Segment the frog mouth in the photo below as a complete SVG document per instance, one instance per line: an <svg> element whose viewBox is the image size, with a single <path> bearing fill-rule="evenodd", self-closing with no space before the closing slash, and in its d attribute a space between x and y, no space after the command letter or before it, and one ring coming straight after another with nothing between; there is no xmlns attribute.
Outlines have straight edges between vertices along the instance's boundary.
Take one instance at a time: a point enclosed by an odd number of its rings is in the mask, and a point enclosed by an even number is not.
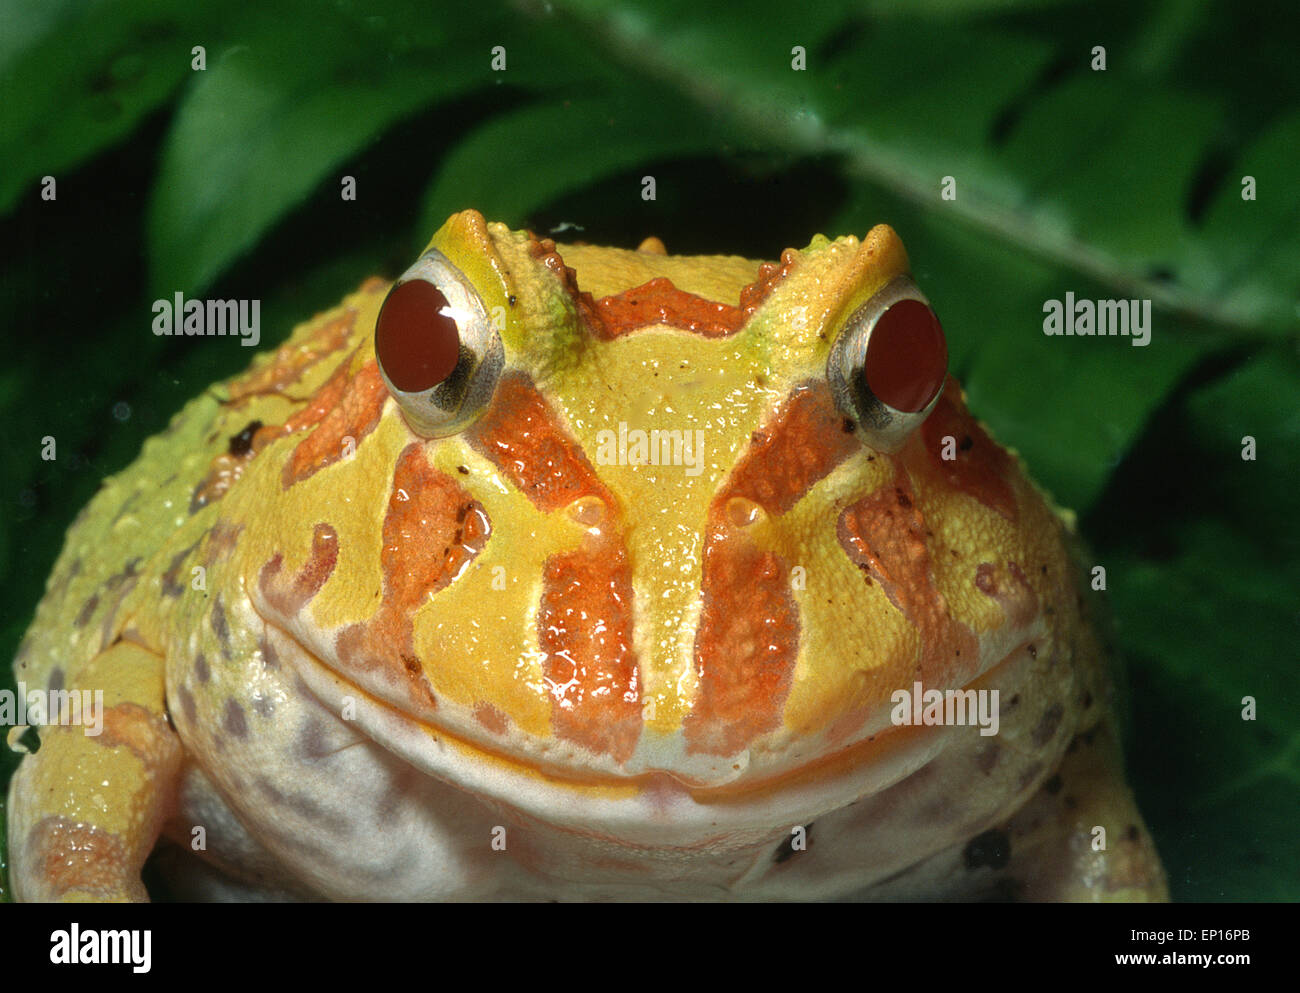
<svg viewBox="0 0 1300 993"><path fill-rule="evenodd" d="M964 734L978 733L979 728L942 725L899 725L869 721L863 736L839 749L764 775L732 775L721 782L695 781L675 770L649 764L637 772L616 775L564 762L553 753L535 759L536 744L519 737L519 748L460 733L453 719L435 721L414 714L341 674L276 625L268 625L268 636L314 697L333 714L346 714L359 731L426 774L471 793L483 801L563 829L624 844L683 847L740 844L746 839L768 837L783 825L800 823L890 789L928 766ZM998 689L1014 693L1027 677L1030 636L981 673L962 690Z"/></svg>

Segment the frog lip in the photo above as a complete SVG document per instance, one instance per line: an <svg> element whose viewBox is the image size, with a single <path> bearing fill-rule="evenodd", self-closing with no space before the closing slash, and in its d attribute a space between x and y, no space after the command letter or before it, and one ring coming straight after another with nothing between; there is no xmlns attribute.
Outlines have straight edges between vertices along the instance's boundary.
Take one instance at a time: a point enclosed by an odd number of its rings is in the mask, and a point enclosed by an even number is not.
<svg viewBox="0 0 1300 993"><path fill-rule="evenodd" d="M974 730L941 725L914 727L888 726L880 732L867 732L833 752L811 750L811 760L761 775L735 777L725 782L693 782L673 770L646 768L635 774L610 775L557 761L553 753L538 760L532 750L506 751L501 744L467 737L454 726L425 719L366 689L323 661L291 633L271 625L278 637L276 647L313 695L334 714L352 712L351 721L367 736L422 771L493 803L562 828L627 844L690 846L705 844L738 844L745 838L759 838L885 790L923 768L949 745L953 731ZM1028 658L1021 645L984 670L965 687L1023 679L1015 661Z"/></svg>

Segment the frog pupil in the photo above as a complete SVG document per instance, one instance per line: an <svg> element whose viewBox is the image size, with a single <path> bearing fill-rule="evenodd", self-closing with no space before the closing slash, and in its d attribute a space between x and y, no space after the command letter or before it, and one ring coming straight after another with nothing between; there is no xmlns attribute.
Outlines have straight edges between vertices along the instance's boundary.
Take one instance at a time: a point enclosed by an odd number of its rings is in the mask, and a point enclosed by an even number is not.
<svg viewBox="0 0 1300 993"><path fill-rule="evenodd" d="M893 304L878 320L871 333L863 366L863 375L872 394L883 403L900 412L912 413L924 409L940 390L946 377L948 356L944 334L937 318L930 308L918 300L906 299Z"/></svg>
<svg viewBox="0 0 1300 993"><path fill-rule="evenodd" d="M445 312L449 305L446 296L432 283L419 279L412 279L393 288L383 303L376 325L375 347L378 361L393 386L404 392L419 392L431 389L447 380L456 368L460 355L459 331L455 320Z"/></svg>

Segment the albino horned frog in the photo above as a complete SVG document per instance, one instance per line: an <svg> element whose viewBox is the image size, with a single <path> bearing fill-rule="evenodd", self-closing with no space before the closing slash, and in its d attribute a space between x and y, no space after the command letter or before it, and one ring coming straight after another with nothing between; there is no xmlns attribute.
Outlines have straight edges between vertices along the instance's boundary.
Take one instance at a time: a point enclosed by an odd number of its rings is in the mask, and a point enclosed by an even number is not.
<svg viewBox="0 0 1300 993"><path fill-rule="evenodd" d="M1165 899L1164 871L1123 777L1104 659L1086 618L1090 593L1075 582L1069 527L967 411L940 329L889 226L784 252L779 263L670 255L656 238L633 250L552 243L467 211L452 216L396 284L373 278L235 379L192 400L126 470L109 480L73 526L15 664L18 680L68 701L67 691L103 691L102 732L50 722L12 780L9 829L14 894L24 900L143 900L146 858L171 896L224 899Z"/></svg>

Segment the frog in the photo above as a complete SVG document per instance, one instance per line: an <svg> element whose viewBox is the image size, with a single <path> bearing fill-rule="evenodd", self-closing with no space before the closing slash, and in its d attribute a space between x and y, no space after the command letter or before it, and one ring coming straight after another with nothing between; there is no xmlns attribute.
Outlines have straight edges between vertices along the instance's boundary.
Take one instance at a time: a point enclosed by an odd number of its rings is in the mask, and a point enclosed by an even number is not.
<svg viewBox="0 0 1300 993"><path fill-rule="evenodd" d="M1094 593L1082 577L1076 526L970 412L933 307L914 281L900 236L887 225L782 251L777 261L671 254L657 237L629 249L553 241L465 210L452 214L403 276L370 279L236 375L189 402L126 470L109 478L72 526L13 666L19 683L48 692L52 713L11 781L8 824L13 894L20 900L660 901L908 900L1155 901L1169 897L1163 867L1125 776L1114 686ZM72 699L102 693L97 729L76 720Z"/></svg>

